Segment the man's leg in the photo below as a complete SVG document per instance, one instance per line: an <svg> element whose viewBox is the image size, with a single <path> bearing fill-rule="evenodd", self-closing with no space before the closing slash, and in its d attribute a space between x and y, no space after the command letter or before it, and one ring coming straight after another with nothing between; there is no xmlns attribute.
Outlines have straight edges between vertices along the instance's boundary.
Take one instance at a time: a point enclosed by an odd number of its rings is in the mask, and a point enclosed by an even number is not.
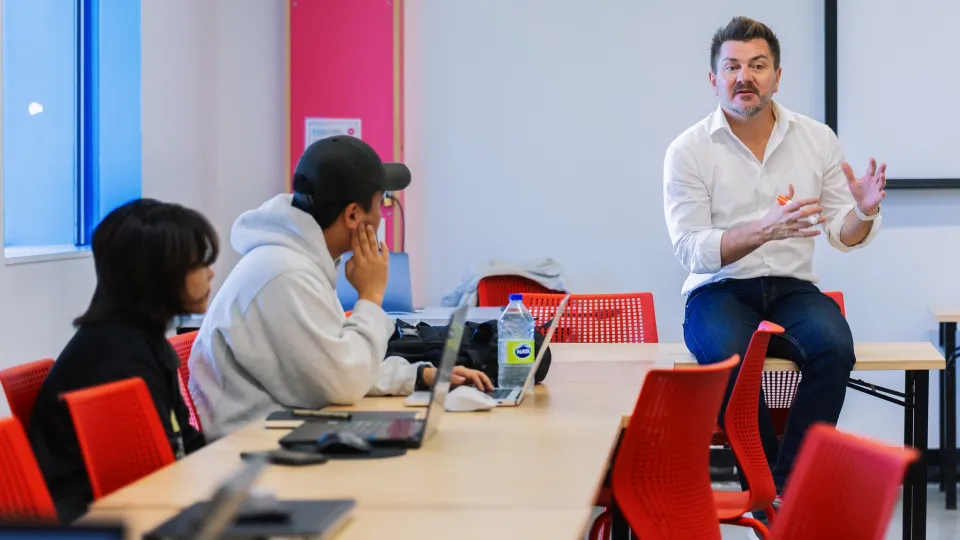
<svg viewBox="0 0 960 540"><path fill-rule="evenodd" d="M712 364L726 359L735 354L744 356L753 334L762 321L763 302L760 279L730 280L705 286L693 292L688 299L684 324L684 337L688 348L702 365ZM761 437L768 462L773 466L777 459L778 444L769 411L762 394L758 404L758 417ZM739 371L739 365L731 375L719 414L719 422L722 426L724 413ZM742 488L747 489L742 473L740 477Z"/></svg>
<svg viewBox="0 0 960 540"><path fill-rule="evenodd" d="M773 469L773 476L779 491L783 489L801 442L809 427L816 422L837 423L846 393L846 384L855 361L853 338L848 324L835 301L825 295L811 283L791 278L779 278L774 281L768 296L771 300L768 313L769 320L784 327L786 334L772 338L768 355L790 359L799 365L802 375L781 442L778 458Z"/></svg>

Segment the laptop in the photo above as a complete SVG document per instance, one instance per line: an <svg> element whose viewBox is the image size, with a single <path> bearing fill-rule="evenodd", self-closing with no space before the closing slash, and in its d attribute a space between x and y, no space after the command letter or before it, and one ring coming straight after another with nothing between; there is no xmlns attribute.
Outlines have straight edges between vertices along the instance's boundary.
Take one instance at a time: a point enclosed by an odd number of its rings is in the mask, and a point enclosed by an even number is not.
<svg viewBox="0 0 960 540"><path fill-rule="evenodd" d="M495 388L485 393L497 401L498 406L518 406L526 395L532 390L535 384L535 374L558 326L570 296L566 295L559 304L527 378L523 386L519 388ZM426 406L430 401L428 391L412 393L405 401L405 406L416 407Z"/></svg>
<svg viewBox="0 0 960 540"><path fill-rule="evenodd" d="M201 501L190 506L143 536L147 540L216 540L224 538L328 538L337 534L348 521L355 505L355 500L278 500L271 498L264 500L250 499L250 491L254 482L267 463L265 459L253 459L220 485L209 501Z"/></svg>
<svg viewBox="0 0 960 540"><path fill-rule="evenodd" d="M387 417L380 419L368 416L364 419L344 421L318 422L307 422L278 441L286 448L313 444L322 435L333 432L349 432L359 436L376 446L396 446L410 448L418 448L437 431L440 419L444 411L445 400L450 388L450 381L462 340L469 306L469 302L465 302L452 313L444 346L433 387L429 392L429 406L424 419L396 418L396 412L383 413Z"/></svg>

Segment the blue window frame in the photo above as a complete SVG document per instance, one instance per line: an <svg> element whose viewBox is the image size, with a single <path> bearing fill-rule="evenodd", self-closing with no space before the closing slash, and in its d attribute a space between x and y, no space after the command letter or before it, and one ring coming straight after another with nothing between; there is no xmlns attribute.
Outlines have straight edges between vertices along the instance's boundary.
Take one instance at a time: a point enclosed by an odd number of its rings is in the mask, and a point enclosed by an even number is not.
<svg viewBox="0 0 960 540"><path fill-rule="evenodd" d="M3 231L5 247L42 246L88 246L94 226L112 209L141 195L140 62L140 2L135 0L2 0Z"/></svg>

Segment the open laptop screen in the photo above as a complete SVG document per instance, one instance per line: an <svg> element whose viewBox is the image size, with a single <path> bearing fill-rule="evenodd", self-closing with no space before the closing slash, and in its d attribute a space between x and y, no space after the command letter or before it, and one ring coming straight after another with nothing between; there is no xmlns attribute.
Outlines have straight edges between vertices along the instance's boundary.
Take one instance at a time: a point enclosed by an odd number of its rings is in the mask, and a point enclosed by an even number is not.
<svg viewBox="0 0 960 540"><path fill-rule="evenodd" d="M424 426L424 441L432 436L438 428L439 420L445 406L446 396L450 389L452 372L455 366L463 337L467 313L469 308L466 302L454 311L450 321L444 347L435 380Z"/></svg>

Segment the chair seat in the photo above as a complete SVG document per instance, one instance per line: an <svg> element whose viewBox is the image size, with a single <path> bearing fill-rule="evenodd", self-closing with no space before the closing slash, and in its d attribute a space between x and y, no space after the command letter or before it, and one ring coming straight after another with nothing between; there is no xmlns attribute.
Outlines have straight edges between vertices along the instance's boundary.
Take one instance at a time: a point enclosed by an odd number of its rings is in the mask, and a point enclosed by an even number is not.
<svg viewBox="0 0 960 540"><path fill-rule="evenodd" d="M739 518L746 512L759 511L766 507L761 507L753 509L749 507L750 499L750 495L749 491L720 491L714 490L713 493L718 516L719 520L727 520Z"/></svg>

